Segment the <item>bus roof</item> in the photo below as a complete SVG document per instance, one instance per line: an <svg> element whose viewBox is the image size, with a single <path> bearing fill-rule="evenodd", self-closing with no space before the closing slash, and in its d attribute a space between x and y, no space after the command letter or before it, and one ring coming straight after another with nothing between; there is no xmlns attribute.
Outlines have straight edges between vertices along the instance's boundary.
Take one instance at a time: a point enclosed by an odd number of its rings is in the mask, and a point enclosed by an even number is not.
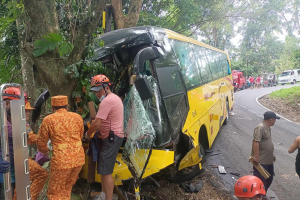
<svg viewBox="0 0 300 200"><path fill-rule="evenodd" d="M159 41L162 41L166 34L170 39L175 39L195 44L221 52L227 55L227 53L206 44L185 36L179 34L170 30L157 27L153 26L140 26L142 27L137 27L122 29L115 30L104 34L95 39L103 40L105 45L101 48L99 44L95 43L95 52L94 56L91 60L99 60L114 53L122 50L128 48L145 44L155 44Z"/></svg>

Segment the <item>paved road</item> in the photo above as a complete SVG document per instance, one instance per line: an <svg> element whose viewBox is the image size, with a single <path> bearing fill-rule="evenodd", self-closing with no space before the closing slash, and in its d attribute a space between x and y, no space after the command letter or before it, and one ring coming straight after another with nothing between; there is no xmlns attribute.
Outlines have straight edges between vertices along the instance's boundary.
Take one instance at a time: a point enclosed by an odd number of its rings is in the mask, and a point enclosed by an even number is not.
<svg viewBox="0 0 300 200"><path fill-rule="evenodd" d="M230 191L234 191L234 183L239 178L229 173L231 172L240 173L241 176L251 174L253 170L251 165L248 161L251 152L253 131L256 126L262 121L262 115L267 110L257 103L256 98L265 94L279 89L292 87L295 85L287 85L281 86L267 88L239 91L235 93L234 116L230 116L229 123L228 125L222 127L212 147L213 152L219 150L221 154L207 157L207 164L221 165L225 166L227 173L225 176L218 173L217 169L213 169L214 173L218 175L221 179L221 180ZM275 177L270 191L268 191L268 196L273 200L279 199L286 200L296 200L300 199L300 189L299 191L300 182L299 178L296 174L295 169L295 162L296 152L292 154L288 154L288 149L295 139L300 133L300 125L284 119L276 120L276 124L271 128L272 132L272 137L275 149L275 155L277 159L275 163Z"/></svg>

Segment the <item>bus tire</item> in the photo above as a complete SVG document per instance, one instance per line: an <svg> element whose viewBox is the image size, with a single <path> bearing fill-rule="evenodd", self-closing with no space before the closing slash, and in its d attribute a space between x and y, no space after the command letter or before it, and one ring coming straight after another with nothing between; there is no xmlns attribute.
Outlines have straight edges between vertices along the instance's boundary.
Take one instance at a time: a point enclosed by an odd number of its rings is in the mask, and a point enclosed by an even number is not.
<svg viewBox="0 0 300 200"><path fill-rule="evenodd" d="M226 106L227 114L225 119L223 123L223 125L227 125L228 124L229 116L229 104L227 100L226 101Z"/></svg>
<svg viewBox="0 0 300 200"><path fill-rule="evenodd" d="M196 164L196 165L189 167L180 171L177 171L173 177L172 180L172 182L177 183L179 183L192 180L194 178L200 174L201 172L199 164ZM188 170L188 172L184 172L187 170Z"/></svg>
<svg viewBox="0 0 300 200"><path fill-rule="evenodd" d="M280 85L284 85L286 84L282 84Z"/></svg>
<svg viewBox="0 0 300 200"><path fill-rule="evenodd" d="M296 84L296 80L294 79L292 83L292 84Z"/></svg>

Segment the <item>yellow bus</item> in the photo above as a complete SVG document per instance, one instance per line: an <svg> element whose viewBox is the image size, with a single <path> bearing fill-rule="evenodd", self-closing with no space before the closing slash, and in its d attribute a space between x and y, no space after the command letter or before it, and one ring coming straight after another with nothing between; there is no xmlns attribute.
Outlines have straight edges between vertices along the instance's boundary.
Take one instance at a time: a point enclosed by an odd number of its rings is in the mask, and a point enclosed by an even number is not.
<svg viewBox="0 0 300 200"><path fill-rule="evenodd" d="M137 184L142 179L168 167L173 174L173 179L178 182L190 179L200 172L204 156L204 150L211 147L222 125L228 123L228 113L234 102L234 90L229 58L227 53L203 43L166 29L149 26L116 30L102 35L100 39L104 41L104 47L96 47L94 60L114 70L115 81L113 91L123 99L125 112L124 121L126 138L117 158L113 175L116 185L121 185L122 181L134 178ZM81 173L81 178L88 178L90 163L87 155L85 164ZM95 180L100 182L100 175L94 172ZM93 166L91 170L96 170Z"/></svg>

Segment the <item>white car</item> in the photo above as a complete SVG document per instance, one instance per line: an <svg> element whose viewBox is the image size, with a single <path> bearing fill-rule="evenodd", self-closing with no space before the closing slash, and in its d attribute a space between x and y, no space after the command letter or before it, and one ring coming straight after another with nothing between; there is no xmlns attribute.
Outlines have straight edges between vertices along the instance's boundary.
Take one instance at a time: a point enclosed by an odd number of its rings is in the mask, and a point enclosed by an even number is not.
<svg viewBox="0 0 300 200"><path fill-rule="evenodd" d="M278 79L278 83L283 85L287 83L295 84L296 82L300 81L300 69L292 69L294 70L289 70L285 71L280 74Z"/></svg>

